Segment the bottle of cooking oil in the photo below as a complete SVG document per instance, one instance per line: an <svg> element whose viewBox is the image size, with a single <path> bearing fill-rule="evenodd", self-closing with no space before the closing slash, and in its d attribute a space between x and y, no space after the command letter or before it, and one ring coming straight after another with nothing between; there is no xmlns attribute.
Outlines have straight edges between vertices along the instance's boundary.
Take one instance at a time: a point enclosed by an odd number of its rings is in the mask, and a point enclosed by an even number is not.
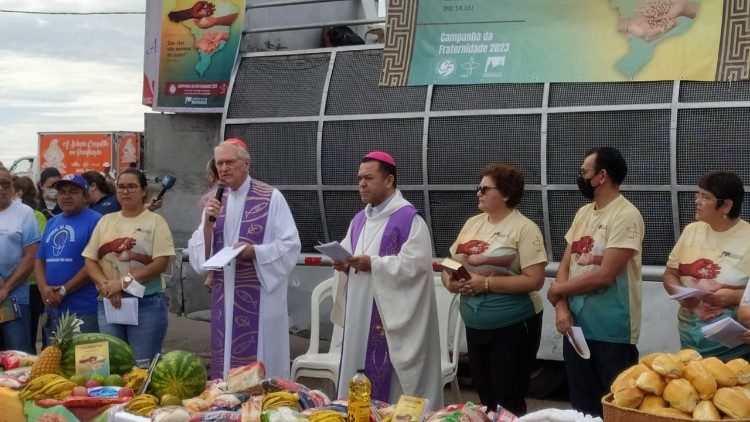
<svg viewBox="0 0 750 422"><path fill-rule="evenodd" d="M370 422L370 417L371 385L370 381L365 375L363 369L359 369L354 377L350 380L348 388L348 422Z"/></svg>

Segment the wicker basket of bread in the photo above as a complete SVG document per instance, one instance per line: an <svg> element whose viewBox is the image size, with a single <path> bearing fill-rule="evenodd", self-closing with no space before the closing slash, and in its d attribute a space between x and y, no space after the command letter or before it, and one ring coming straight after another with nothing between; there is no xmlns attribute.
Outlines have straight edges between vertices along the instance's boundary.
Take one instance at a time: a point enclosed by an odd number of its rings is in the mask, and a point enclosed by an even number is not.
<svg viewBox="0 0 750 422"><path fill-rule="evenodd" d="M703 358L694 350L686 349L676 353L656 353L643 357L638 364L627 369L617 376L610 389L610 393L602 399L604 410L604 418L605 422L644 421L655 422L660 421L689 420L710 421L728 419L750 421L750 363L743 359L735 359L725 363L715 357Z"/></svg>

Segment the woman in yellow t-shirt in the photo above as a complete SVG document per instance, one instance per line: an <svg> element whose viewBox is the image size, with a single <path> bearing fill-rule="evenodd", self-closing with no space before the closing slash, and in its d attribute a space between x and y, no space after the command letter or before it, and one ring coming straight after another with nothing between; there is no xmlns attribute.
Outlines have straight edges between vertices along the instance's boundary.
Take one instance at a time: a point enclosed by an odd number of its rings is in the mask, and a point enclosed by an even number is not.
<svg viewBox="0 0 750 422"><path fill-rule="evenodd" d="M104 215L97 225L83 254L86 259L85 267L90 278L94 281L101 297L116 309L129 309L122 304L126 298L129 304L137 303L137 325L110 323L113 313L111 308L108 319L104 301L99 303L98 320L100 331L117 337L128 343L133 350L138 367L147 367L154 355L160 352L167 328L167 307L164 292L163 274L175 254L172 236L166 222L163 218L144 207L148 193L145 175L135 168L127 168L119 175L116 185L117 199L122 207L121 211Z"/></svg>
<svg viewBox="0 0 750 422"><path fill-rule="evenodd" d="M466 327L471 376L482 403L493 411L499 404L519 416L526 413L525 397L540 341L542 320L542 299L537 291L543 286L547 256L541 232L536 224L516 210L524 192L524 178L516 167L500 164L490 164L483 170L477 191L478 208L483 212L467 221L450 249L451 257L465 266L471 276L468 280L444 272L441 277L449 292L461 294L460 312Z"/></svg>
<svg viewBox="0 0 750 422"><path fill-rule="evenodd" d="M746 357L750 351L750 346L744 345L729 348L708 339L701 333L701 328L720 319L737 317L737 309L748 282L750 271L750 247L746 241L750 236L750 225L740 218L744 193L743 182L735 173L720 171L704 175L698 183L698 191L695 195L695 221L685 227L678 241L669 255L663 279L664 287L670 295L680 293L679 287L699 288L701 295L681 298L678 314L678 329L682 347L696 350L705 357L714 356L726 361L739 357Z"/></svg>

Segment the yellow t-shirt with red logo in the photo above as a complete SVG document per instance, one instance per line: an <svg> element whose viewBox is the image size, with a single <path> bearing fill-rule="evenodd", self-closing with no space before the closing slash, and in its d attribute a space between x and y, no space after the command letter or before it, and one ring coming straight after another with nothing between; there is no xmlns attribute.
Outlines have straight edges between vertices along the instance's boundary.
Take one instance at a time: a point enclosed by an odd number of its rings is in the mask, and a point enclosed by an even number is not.
<svg viewBox="0 0 750 422"><path fill-rule="evenodd" d="M97 260L105 276L109 279L116 279L126 275L135 269L144 267L155 258L164 256L169 257L175 256L172 235L166 222L161 215L145 210L140 215L130 218L124 217L121 212L111 213L103 216L99 221L82 255L87 258ZM145 295L161 292L164 288L164 282L163 273L148 280L136 280L145 286Z"/></svg>
<svg viewBox="0 0 750 422"><path fill-rule="evenodd" d="M594 203L587 204L579 209L570 228L565 236L566 241L571 247L571 256L569 277L572 278L599 268L606 248L621 248L635 250L634 254L621 271L617 274L614 282L608 286L595 292L569 297L569 306L575 325L581 327L586 338L597 341L626 344L637 344L640 330L642 299L642 285L641 258L644 224L642 217L638 209L621 194L605 207L597 210Z"/></svg>
<svg viewBox="0 0 750 422"><path fill-rule="evenodd" d="M731 229L721 232L716 232L706 222L694 222L685 227L677 243L671 251L667 263L668 267L678 270L681 285L712 292L722 288L746 289L750 272L750 223L740 220ZM713 341L706 339L700 330L704 326L710 323L727 317L736 318L737 306L723 308L701 301L698 305L690 309L681 306L678 315L678 328L682 347L695 349L704 356L716 356L723 360L728 360L750 354L750 345L745 344L729 349Z"/></svg>
<svg viewBox="0 0 750 422"><path fill-rule="evenodd" d="M487 214L480 214L468 219L450 250L453 259L462 263L471 273L520 275L523 268L536 264L548 262L541 231L537 225L517 210L513 211L497 224L490 223ZM543 304L539 292L535 291L529 293L517 294L487 293L474 296L461 296L461 315L467 327L478 329L489 329L500 328L517 323L541 312ZM466 263L465 258L470 255L480 255L485 262L480 265L474 266Z"/></svg>

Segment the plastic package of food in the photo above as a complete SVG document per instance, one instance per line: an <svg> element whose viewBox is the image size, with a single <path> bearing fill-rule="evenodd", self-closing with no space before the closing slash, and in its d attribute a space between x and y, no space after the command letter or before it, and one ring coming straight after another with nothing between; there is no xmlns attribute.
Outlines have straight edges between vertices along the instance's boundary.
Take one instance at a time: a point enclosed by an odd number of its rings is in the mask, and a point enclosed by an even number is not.
<svg viewBox="0 0 750 422"><path fill-rule="evenodd" d="M262 362L256 361L244 366L233 368L229 370L228 377L226 384L226 391L232 393L252 391L256 387L260 385L265 376L265 368Z"/></svg>
<svg viewBox="0 0 750 422"><path fill-rule="evenodd" d="M467 402L466 404L457 404L446 407L432 414L427 420L429 422L491 422L490 418L477 406L471 402Z"/></svg>
<svg viewBox="0 0 750 422"><path fill-rule="evenodd" d="M32 366L37 358L36 356L22 351L12 350L0 352L0 364L4 369L8 370L17 368L21 367Z"/></svg>

